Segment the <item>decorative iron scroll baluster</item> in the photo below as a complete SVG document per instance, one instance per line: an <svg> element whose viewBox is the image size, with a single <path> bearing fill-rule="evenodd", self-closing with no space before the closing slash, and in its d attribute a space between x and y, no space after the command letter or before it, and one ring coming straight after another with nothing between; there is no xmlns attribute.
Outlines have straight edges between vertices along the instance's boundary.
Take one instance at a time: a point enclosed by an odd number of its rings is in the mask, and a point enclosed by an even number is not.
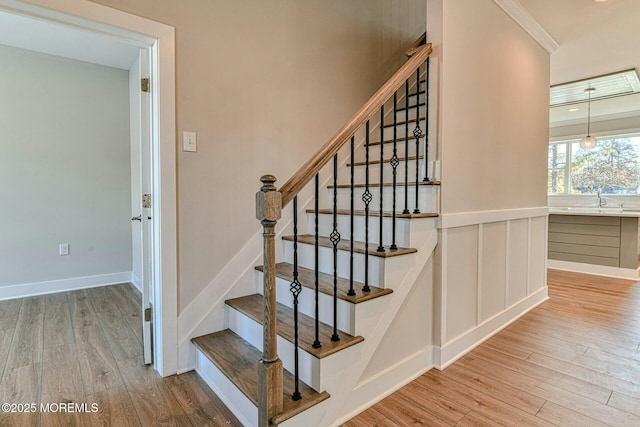
<svg viewBox="0 0 640 427"><path fill-rule="evenodd" d="M427 58L425 65L425 136L425 149L424 153L425 175L423 181L427 182L431 180L428 176L429 167L428 166L429 138L429 121L428 117L429 109L429 74L430 58Z"/></svg>
<svg viewBox="0 0 640 427"><path fill-rule="evenodd" d="M298 220L297 207L297 196L295 196L293 200L293 221L294 227L293 231L294 235L293 252L294 261L293 268L293 280L290 286L290 290L293 296L294 326L294 379L295 389L292 395L292 399L295 401L300 400L302 397L299 390L299 352L298 348L299 344L298 331L299 333L298 316L298 298L302 288L298 278L298 231L297 224Z"/></svg>
<svg viewBox="0 0 640 427"><path fill-rule="evenodd" d="M369 286L369 212L369 206L373 198L373 197L369 190L369 160L370 138L370 121L367 121L365 130L366 134L365 149L365 190L362 196L362 199L365 205L365 243L364 266L364 281L363 292L370 292L371 290Z"/></svg>
<svg viewBox="0 0 640 427"><path fill-rule="evenodd" d="M392 182L392 192L393 196L392 205L392 241L390 246L390 250L397 250L396 239L396 201L397 193L396 195L397 177L397 168L399 164L399 160L397 154L397 92L395 92L393 96L394 119L393 138L393 154L390 160L390 164L392 168L393 177ZM407 113L405 121L408 122L408 115Z"/></svg>
<svg viewBox="0 0 640 427"><path fill-rule="evenodd" d="M333 305L333 319L334 323L333 328L333 333L331 339L333 341L339 341L340 338L337 332L337 280L338 276L337 271L337 263L338 245L341 239L338 229L337 218L337 185L338 163L337 153L333 158L333 186L334 190L333 195L333 229L330 235L330 239L333 245L333 282L334 286Z"/></svg>
<svg viewBox="0 0 640 427"><path fill-rule="evenodd" d="M409 157L409 128L408 123L405 126L405 171L404 182L405 180L404 189L404 207L403 214L409 214L410 212L408 208L408 185ZM408 119L410 109L409 108L409 82L408 78L405 82L405 114Z"/></svg>
<svg viewBox="0 0 640 427"><path fill-rule="evenodd" d="M349 290L347 293L348 296L355 296L356 294L353 286L354 278L353 280L354 266L354 172L355 168L354 163L355 157L354 152L355 136L352 136L350 143L350 155L351 159L350 178L350 276L349 280L350 284Z"/></svg>
<svg viewBox="0 0 640 427"><path fill-rule="evenodd" d="M417 89L416 93L417 97L416 102L416 127L413 132L415 138L416 148L416 163L415 196L415 208L413 213L418 214L420 213L419 206L419 150L420 139L423 135L420 126L420 116L419 112L420 96L420 67L416 71L416 87Z"/></svg>
<svg viewBox="0 0 640 427"><path fill-rule="evenodd" d="M315 348L320 348L322 345L319 339L319 174L316 174L314 182L315 190L315 229L314 250L315 266L314 270L315 280L315 339L312 345Z"/></svg>
<svg viewBox="0 0 640 427"><path fill-rule="evenodd" d="M378 252L384 252L385 250L383 244L383 191L384 187L383 176L383 166L384 160L383 156L384 146L384 104L382 104L380 112L380 168L379 197L380 204L379 209L380 214L379 223L379 245L377 249Z"/></svg>

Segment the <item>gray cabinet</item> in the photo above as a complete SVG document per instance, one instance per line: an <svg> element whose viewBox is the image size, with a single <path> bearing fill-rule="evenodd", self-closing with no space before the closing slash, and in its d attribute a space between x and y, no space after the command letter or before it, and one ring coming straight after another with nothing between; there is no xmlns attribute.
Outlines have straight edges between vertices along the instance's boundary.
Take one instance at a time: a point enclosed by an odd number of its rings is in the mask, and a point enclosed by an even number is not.
<svg viewBox="0 0 640 427"><path fill-rule="evenodd" d="M595 216L581 215L558 215L550 214L549 222L548 258L556 260L594 264L614 267L636 269L638 265L639 230L638 217Z"/></svg>

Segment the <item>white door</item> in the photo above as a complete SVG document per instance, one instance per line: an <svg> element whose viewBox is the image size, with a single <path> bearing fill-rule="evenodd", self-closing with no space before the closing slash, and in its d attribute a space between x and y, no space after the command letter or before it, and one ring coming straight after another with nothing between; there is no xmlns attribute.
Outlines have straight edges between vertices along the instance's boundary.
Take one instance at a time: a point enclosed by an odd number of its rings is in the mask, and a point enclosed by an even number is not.
<svg viewBox="0 0 640 427"><path fill-rule="evenodd" d="M153 218L152 172L151 168L152 162L151 125L151 91L148 83L145 91L141 91L141 163L140 168L141 172L142 206L142 288L143 334L144 360L147 365L153 363L152 340L153 311L151 304L153 297L154 282L153 273ZM150 49L141 49L140 58L141 77L149 83L150 71Z"/></svg>
<svg viewBox="0 0 640 427"><path fill-rule="evenodd" d="M152 339L153 312L152 307L154 283L153 272L153 204L152 186L151 111L151 92L144 88L142 81L149 78L150 62L150 54L149 49L141 48L138 60L130 70L130 98L132 141L132 202L133 224L132 228L133 236L133 269L139 280L142 293L142 300L141 311L144 360L147 365L153 362Z"/></svg>

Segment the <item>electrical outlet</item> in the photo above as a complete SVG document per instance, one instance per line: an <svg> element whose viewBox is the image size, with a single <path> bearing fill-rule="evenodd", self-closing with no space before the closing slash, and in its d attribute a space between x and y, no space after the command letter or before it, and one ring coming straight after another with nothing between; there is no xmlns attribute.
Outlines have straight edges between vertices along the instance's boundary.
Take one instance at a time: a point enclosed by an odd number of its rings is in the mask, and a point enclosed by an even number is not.
<svg viewBox="0 0 640 427"><path fill-rule="evenodd" d="M59 254L60 256L64 256L69 255L69 244L67 243L63 243L59 244Z"/></svg>

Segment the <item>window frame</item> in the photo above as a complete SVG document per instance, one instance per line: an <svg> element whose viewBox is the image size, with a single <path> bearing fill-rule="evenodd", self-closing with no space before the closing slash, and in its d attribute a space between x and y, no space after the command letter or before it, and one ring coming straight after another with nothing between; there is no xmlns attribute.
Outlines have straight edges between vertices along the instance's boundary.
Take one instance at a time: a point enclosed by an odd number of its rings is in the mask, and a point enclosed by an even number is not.
<svg viewBox="0 0 640 427"><path fill-rule="evenodd" d="M572 180L571 170L573 161L573 144L580 142L580 137L562 137L560 138L555 138L549 141L548 150L550 149L552 145L560 145L564 144L566 146L565 155L566 156L564 168L556 168L556 170L564 170L564 187L563 192L552 193L548 192L548 197L563 196L568 196L577 197L597 193L581 193L575 194L570 192ZM640 131L635 132L615 133L603 133L597 136L598 139L640 138ZM640 196L640 192L639 194L614 194L619 197ZM549 162L547 162L547 172L552 170L549 166ZM638 146L640 150L640 142ZM640 167L638 171L640 175Z"/></svg>

